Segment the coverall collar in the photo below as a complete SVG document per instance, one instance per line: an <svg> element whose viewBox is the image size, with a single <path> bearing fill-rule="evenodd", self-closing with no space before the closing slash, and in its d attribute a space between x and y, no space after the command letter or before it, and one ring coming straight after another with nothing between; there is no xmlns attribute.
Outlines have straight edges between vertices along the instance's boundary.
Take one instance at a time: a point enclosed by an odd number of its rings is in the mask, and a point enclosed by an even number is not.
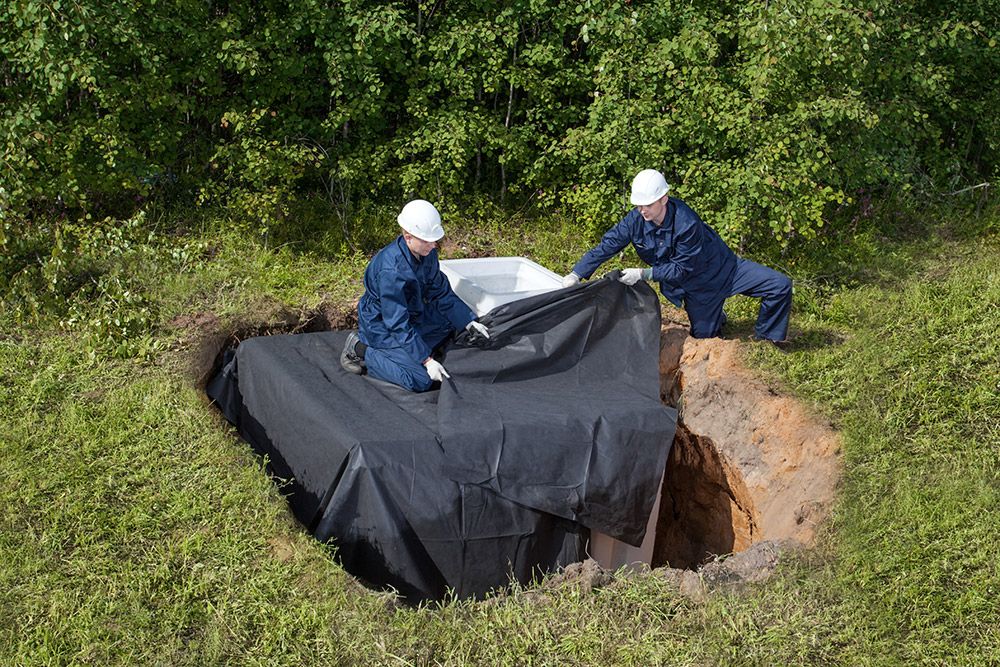
<svg viewBox="0 0 1000 667"><path fill-rule="evenodd" d="M397 238L397 243L404 258L405 258L412 268L416 269L416 267L420 265L423 258L419 257L411 251L404 237L401 233Z"/></svg>
<svg viewBox="0 0 1000 667"><path fill-rule="evenodd" d="M640 215L640 219L643 224L643 228L647 233L662 230L671 229L677 209L674 199L670 198L664 211L664 216L662 221L658 225L653 221L647 220Z"/></svg>

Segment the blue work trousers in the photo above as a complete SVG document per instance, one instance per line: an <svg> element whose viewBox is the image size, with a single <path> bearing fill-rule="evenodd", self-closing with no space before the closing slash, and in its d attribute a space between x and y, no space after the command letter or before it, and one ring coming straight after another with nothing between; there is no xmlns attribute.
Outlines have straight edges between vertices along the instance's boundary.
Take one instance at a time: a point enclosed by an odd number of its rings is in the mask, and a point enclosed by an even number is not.
<svg viewBox="0 0 1000 667"><path fill-rule="evenodd" d="M410 391L419 392L430 390L433 384L421 360L416 360L402 348L378 348L368 347L365 353L365 361L369 376L398 385ZM450 325L446 325L439 329L421 332L421 336L433 351L448 338L452 332Z"/></svg>
<svg viewBox="0 0 1000 667"><path fill-rule="evenodd" d="M743 258L738 258L731 287L727 292L720 293L717 299L702 303L686 299L685 306L691 325L691 335L696 338L710 338L718 335L725 320L723 309L725 298L739 294L761 299L755 330L756 337L776 341L783 341L787 336L792 297L792 282L790 278L777 271Z"/></svg>

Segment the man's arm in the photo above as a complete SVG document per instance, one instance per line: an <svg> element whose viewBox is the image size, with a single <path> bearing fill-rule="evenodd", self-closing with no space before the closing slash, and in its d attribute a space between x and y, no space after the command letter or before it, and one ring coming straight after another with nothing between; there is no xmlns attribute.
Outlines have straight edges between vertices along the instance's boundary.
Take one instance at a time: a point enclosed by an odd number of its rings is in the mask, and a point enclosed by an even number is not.
<svg viewBox="0 0 1000 667"><path fill-rule="evenodd" d="M437 256L429 256L423 261L433 261L432 276L429 282L428 298L436 302L439 310L448 320L456 331L462 331L475 317L475 313L455 294L446 276L440 271Z"/></svg>
<svg viewBox="0 0 1000 667"><path fill-rule="evenodd" d="M632 225L628 215L617 224L604 234L600 243L588 252L574 265L572 272L584 279L588 278L606 261L624 249L632 240Z"/></svg>

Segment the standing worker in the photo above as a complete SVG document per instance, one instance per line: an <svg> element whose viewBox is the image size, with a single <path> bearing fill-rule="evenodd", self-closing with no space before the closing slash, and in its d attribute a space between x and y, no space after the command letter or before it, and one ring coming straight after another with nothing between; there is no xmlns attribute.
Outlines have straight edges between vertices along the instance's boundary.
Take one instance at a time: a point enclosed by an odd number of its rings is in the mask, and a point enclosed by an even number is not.
<svg viewBox="0 0 1000 667"><path fill-rule="evenodd" d="M340 358L342 368L359 375L366 371L373 377L393 383L411 391L426 391L449 375L442 364L433 358L433 353L456 331L466 329L472 334L489 338L488 329L476 320L473 311L456 295L439 267L437 243L444 235L439 211L426 200L414 200L405 205L396 219L403 232L392 242L380 250L369 263L364 274L365 291L358 304L359 332L349 334Z"/></svg>
<svg viewBox="0 0 1000 667"><path fill-rule="evenodd" d="M589 278L599 266L631 243L639 257L651 267L624 269L620 281L631 286L641 279L657 281L663 295L678 308L683 304L689 318L691 335L696 338L717 337L726 319L723 309L725 298L738 294L761 298L754 338L780 344L786 340L792 297L792 280L782 273L737 256L713 230L683 201L668 196L669 186L661 172L648 168L638 174L632 181L630 202L636 207L604 235L600 243L583 256L563 279L563 287L575 285L583 278Z"/></svg>

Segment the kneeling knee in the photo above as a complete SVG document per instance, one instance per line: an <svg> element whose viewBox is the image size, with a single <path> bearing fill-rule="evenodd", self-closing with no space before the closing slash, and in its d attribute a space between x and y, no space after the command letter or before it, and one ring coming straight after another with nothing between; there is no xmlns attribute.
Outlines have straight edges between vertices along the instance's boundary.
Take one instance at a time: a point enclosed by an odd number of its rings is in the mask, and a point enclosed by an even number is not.
<svg viewBox="0 0 1000 667"><path fill-rule="evenodd" d="M701 339L717 337L719 332L717 328L713 328L710 323L692 322L690 329L690 333L691 337Z"/></svg>
<svg viewBox="0 0 1000 667"><path fill-rule="evenodd" d="M778 295L784 297L791 296L793 292L793 281L789 277L782 275L781 280L778 284L776 292Z"/></svg>

